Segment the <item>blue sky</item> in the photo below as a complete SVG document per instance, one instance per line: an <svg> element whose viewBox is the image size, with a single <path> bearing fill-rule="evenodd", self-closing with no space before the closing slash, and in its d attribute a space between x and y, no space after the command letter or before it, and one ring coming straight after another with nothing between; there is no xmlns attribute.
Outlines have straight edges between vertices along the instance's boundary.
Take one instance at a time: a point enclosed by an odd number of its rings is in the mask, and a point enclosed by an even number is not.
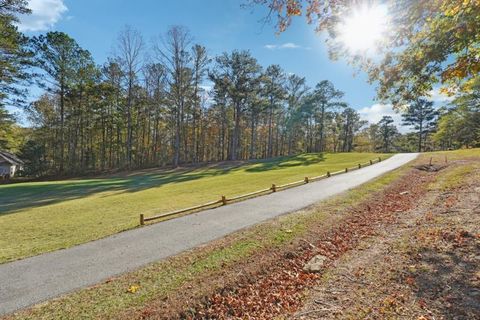
<svg viewBox="0 0 480 320"><path fill-rule="evenodd" d="M361 73L354 76L355 70L343 61L330 61L321 35L314 32L314 26L306 24L304 18L297 18L289 29L280 35L276 35L274 25L263 25L260 20L266 15L266 9L261 7L241 8L242 0L57 0L30 0L30 5L33 11L32 15L23 19L20 29L30 35L55 30L66 32L84 48L90 51L98 64L104 63L114 47L118 33L127 24L139 30L143 35L148 45L152 38L162 34L172 25L183 25L189 29L196 42L206 46L211 56L236 49L247 49L265 67L271 64L279 64L287 72L305 76L310 86L314 86L318 82L325 79L332 81L337 88L345 92L345 100L352 107L360 111L364 118L373 122L378 121L383 114L390 114L399 119L399 115L394 115L389 106L375 103L375 88L367 83L365 74Z"/></svg>

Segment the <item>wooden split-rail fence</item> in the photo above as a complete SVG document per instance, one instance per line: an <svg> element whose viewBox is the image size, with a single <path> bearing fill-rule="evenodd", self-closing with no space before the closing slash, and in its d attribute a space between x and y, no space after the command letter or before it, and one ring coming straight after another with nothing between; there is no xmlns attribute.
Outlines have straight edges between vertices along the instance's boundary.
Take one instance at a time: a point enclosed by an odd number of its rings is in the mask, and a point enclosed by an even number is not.
<svg viewBox="0 0 480 320"><path fill-rule="evenodd" d="M202 209L211 208L224 205L261 195L275 192L298 186L330 177L351 171L360 169L363 167L377 163L382 161L381 157L376 158L378 159L371 160L367 163L361 164L359 163L357 166L334 172L327 171L327 173L323 175L314 177L306 177L302 180L289 183L282 185L278 185L272 184L270 188L268 188L237 196L228 198L224 195L221 196L219 200L214 201L191 207L173 211L160 214L153 216L147 217L143 214L140 214L140 225L144 225L145 222L168 218L170 217L187 213L192 213Z"/></svg>

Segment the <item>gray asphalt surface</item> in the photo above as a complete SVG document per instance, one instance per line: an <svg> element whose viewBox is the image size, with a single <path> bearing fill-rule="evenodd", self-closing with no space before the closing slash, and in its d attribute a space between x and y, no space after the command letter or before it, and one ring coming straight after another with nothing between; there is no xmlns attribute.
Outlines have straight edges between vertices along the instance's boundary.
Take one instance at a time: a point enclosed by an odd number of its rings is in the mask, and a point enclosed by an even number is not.
<svg viewBox="0 0 480 320"><path fill-rule="evenodd" d="M399 154L377 164L344 174L268 195L197 213L124 232L99 240L66 249L0 265L0 315L12 312L83 287L95 284L110 277L133 270L145 265L171 256L271 218L301 209L322 200L362 184L389 171L397 168L416 158L418 154Z"/></svg>

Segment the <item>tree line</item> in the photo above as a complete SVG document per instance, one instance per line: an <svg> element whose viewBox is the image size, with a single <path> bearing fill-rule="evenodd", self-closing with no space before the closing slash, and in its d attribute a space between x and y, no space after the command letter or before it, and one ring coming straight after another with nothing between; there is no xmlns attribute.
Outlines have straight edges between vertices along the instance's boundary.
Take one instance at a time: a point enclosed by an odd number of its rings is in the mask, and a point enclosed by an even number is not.
<svg viewBox="0 0 480 320"><path fill-rule="evenodd" d="M357 112L342 101L343 94L328 81L322 81L313 88L308 87L304 77L288 74L277 64L263 68L248 51L234 51L210 58L204 46L194 43L186 27L174 26L148 48L139 32L129 27L120 32L115 53L103 66L96 66L91 55L66 34L59 32L52 32L30 39L30 45L35 53L32 64L40 70L37 82L45 89L45 94L27 107L29 119L34 126L32 137L26 144L37 157L35 162L44 166L43 170L61 173L77 173L115 169L205 162L214 161L268 158L305 152L342 151L353 151L355 136L364 124Z"/></svg>

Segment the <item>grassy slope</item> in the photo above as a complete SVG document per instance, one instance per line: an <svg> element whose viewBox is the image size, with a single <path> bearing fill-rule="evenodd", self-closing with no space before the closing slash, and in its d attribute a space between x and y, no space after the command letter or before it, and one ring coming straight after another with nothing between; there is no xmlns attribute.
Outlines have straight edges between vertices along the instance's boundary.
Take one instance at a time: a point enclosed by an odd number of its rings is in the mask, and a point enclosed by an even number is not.
<svg viewBox="0 0 480 320"><path fill-rule="evenodd" d="M269 187L272 183L281 184L302 179L306 176L315 176L355 165L383 155L364 153L342 154L311 154L254 163L242 166L220 167L174 170L155 170L91 179L27 183L0 186L0 263L72 246L135 227L138 223L138 214L143 212L147 215L190 206L217 199L222 194L232 196Z"/></svg>

